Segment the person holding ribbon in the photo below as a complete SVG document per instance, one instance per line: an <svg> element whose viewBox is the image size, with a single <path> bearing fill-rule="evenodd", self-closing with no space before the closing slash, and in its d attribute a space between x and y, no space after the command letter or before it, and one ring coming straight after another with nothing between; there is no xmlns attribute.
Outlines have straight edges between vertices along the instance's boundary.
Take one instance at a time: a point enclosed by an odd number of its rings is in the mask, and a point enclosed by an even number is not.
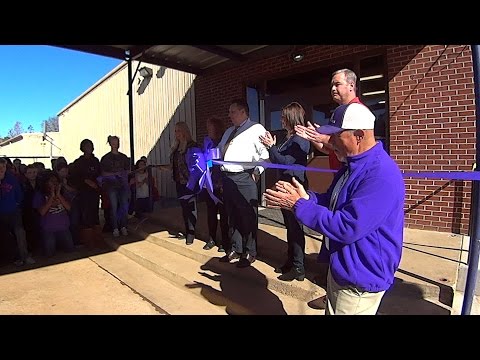
<svg viewBox="0 0 480 360"><path fill-rule="evenodd" d="M269 159L268 149L260 142L260 136L265 135L266 129L260 124L250 119L248 103L242 99L231 101L229 109L229 116L233 125L226 130L218 146L223 154L223 159L226 163L221 166L223 186L223 197L228 217L230 237L229 251L220 261L229 263L236 259L240 259L236 267L241 268L248 267L255 261L257 253L258 205L258 193L257 182L264 168L260 166L252 165L229 164L228 162L256 162Z"/></svg>
<svg viewBox="0 0 480 360"><path fill-rule="evenodd" d="M207 192L203 192L206 196L207 214L207 219L209 235L209 239L203 248L205 250L209 250L218 245L218 252L225 252L225 247L227 247L229 242L228 235L228 217L223 202L216 202ZM217 147L225 131L225 124L223 120L217 117L212 117L207 120L207 136L204 141L204 144L210 144L204 147L204 153L207 147ZM214 195L221 201L223 201L223 194L222 177L219 165L214 164L211 168L211 177ZM217 228L218 222L217 215L220 215L221 243L217 242Z"/></svg>
<svg viewBox="0 0 480 360"><path fill-rule="evenodd" d="M170 164L156 166L162 170L172 170L173 179L176 185L176 190L182 210L182 214L185 226L186 242L187 246L193 244L195 237L195 230L197 219L197 203L195 187L190 188L189 178L190 174L187 156L190 153L188 149L198 148L197 144L193 139L188 125L184 122L179 122L175 124L175 141L171 148L170 159Z"/></svg>
<svg viewBox="0 0 480 360"><path fill-rule="evenodd" d="M130 170L130 162L128 157L124 154L118 151L120 144L119 137L110 135L107 140L112 150L103 156L100 161L101 175L97 180L101 183L104 191L107 194L110 206L110 221L113 231L113 236L118 237L121 231L123 236L128 236L127 225L127 220L129 201L129 195L130 191L128 183L128 173Z"/></svg>
<svg viewBox="0 0 480 360"><path fill-rule="evenodd" d="M402 174L397 164L385 151L381 143L376 141L374 135L375 116L366 106L356 103L350 103L336 108L328 124L317 128L318 133L330 136L329 142L339 160L347 164L337 174L326 193L320 194L308 191L294 178L291 183L283 181L276 182L276 190L267 189L265 195L267 206L292 210L299 221L305 225L325 235L325 246L321 247L320 256L325 258L328 262L326 314L345 314L372 315L376 314L385 292L394 283L394 275L400 264L403 242L405 186Z"/></svg>
<svg viewBox="0 0 480 360"><path fill-rule="evenodd" d="M305 121L305 109L297 102L292 102L283 108L281 114L281 119L282 127L287 130L286 140L281 144L277 146L275 135L274 137L267 131L264 136L260 136L261 142L268 148L270 161L278 164L306 166L310 145L309 141L295 134L295 125L304 125ZM287 231L287 238L288 248L287 259L284 265L274 270L281 274L278 279L284 281L291 281L295 279L299 281L303 281L305 277L305 238L302 226L291 211L285 209L281 209L284 221ZM289 181L294 178L307 189L308 183L305 170L284 169L280 176L280 180Z"/></svg>

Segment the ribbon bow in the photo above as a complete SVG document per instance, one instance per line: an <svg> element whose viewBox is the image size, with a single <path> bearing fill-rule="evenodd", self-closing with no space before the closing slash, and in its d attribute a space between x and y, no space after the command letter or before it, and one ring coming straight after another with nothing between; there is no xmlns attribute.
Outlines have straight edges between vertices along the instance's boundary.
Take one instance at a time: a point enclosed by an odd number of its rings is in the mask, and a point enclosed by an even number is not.
<svg viewBox="0 0 480 360"><path fill-rule="evenodd" d="M186 155L186 160L189 171L189 179L186 186L193 192L198 182L198 191L194 192L196 194L200 193L203 188L206 188L209 195L216 204L222 202L213 194L213 186L210 169L213 165L213 160L221 158L220 149L214 146L213 142L208 136L204 140L203 150L197 147L189 148Z"/></svg>

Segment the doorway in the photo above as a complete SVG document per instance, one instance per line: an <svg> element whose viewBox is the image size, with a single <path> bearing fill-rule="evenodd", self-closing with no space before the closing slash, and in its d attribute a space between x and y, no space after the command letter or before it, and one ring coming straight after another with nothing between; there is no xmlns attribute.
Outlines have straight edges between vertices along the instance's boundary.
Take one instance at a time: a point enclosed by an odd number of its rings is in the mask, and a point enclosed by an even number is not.
<svg viewBox="0 0 480 360"><path fill-rule="evenodd" d="M282 129L280 115L283 107L294 101L298 102L304 107L306 114L306 120L321 125L328 123L331 114L338 105L332 100L330 93L330 83L332 72L344 68L352 69L357 75L357 94L363 103L368 106L376 116L375 137L382 142L388 153L388 114L387 110L388 102L388 82L386 74L385 54L364 55L344 61L340 61L311 71L279 78L266 80L260 85L256 86L257 91L258 119L277 139L277 144L281 144L285 140L286 131ZM316 192L325 192L333 179L333 173L307 172L310 188ZM311 146L311 152L308 163L308 167L329 168L328 156ZM273 187L279 176L278 169L267 169L260 190L262 194L266 188Z"/></svg>

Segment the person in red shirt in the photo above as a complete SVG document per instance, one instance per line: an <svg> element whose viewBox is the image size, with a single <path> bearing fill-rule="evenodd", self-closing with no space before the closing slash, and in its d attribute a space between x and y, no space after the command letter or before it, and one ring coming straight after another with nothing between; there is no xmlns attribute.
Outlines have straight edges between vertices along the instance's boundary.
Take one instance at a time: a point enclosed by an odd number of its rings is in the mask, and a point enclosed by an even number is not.
<svg viewBox="0 0 480 360"><path fill-rule="evenodd" d="M356 93L357 87L356 88L357 76L352 70L344 68L336 71L332 75L330 89L332 99L339 105L344 105L354 103L362 103ZM310 141L316 149L328 155L329 159L329 167L333 170L338 170L343 167L343 163L339 161L329 143L330 135L319 134L316 130L320 125L307 122L307 126L303 126L299 125L295 126L296 134ZM321 297L313 300L308 304L313 308L325 309L326 305L326 296ZM322 283L326 281L320 276L315 276L314 283Z"/></svg>
<svg viewBox="0 0 480 360"><path fill-rule="evenodd" d="M343 105L353 103L362 103L356 94L356 86L357 76L351 69L341 69L336 71L332 74L331 85L331 95L333 100L339 105ZM312 142L313 146L318 150L321 151L329 156L329 168L335 170L339 170L343 165L338 159L328 143L330 136L320 134L315 130L319 125L308 122L306 126L295 126L296 134Z"/></svg>

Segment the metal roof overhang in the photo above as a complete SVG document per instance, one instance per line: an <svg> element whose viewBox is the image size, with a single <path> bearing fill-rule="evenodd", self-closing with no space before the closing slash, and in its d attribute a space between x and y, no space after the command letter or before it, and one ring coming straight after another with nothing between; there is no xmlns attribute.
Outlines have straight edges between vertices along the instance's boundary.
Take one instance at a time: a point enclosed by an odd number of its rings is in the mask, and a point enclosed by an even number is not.
<svg viewBox="0 0 480 360"><path fill-rule="evenodd" d="M125 60L129 57L133 60L153 64L199 75L214 71L220 64L235 63L240 63L253 57L262 56L268 56L288 50L291 46L287 45L54 45L59 47Z"/></svg>

